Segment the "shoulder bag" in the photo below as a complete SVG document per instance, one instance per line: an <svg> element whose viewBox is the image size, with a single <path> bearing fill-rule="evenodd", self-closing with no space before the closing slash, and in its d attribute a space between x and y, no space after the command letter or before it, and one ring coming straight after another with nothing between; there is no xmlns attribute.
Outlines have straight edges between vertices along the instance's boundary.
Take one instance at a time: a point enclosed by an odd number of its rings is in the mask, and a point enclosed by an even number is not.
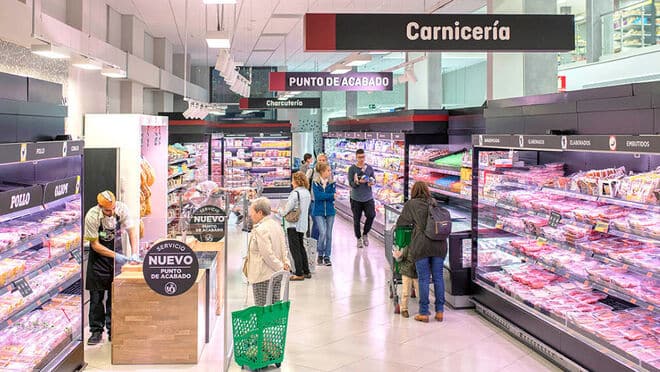
<svg viewBox="0 0 660 372"><path fill-rule="evenodd" d="M295 190L297 197L297 205L289 212L284 216L284 219L288 222L293 223L298 222L301 213L300 206L300 199L299 192Z"/></svg>

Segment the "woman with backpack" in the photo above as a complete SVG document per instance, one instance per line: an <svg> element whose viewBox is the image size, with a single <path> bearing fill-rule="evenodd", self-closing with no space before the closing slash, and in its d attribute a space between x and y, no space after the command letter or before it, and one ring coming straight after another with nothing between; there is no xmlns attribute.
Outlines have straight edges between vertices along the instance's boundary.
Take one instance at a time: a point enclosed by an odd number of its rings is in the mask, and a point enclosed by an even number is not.
<svg viewBox="0 0 660 372"><path fill-rule="evenodd" d="M413 319L423 322L429 322L430 313L429 308L430 283L433 282L435 297L435 319L443 322L443 317L445 297L443 274L444 259L447 253L447 243L446 238L451 230L451 220L446 209L439 207L431 196L428 186L423 182L416 182L412 187L410 200L406 202L396 225L398 227L413 226L412 234L408 252L415 264L419 282L419 313Z"/></svg>
<svg viewBox="0 0 660 372"><path fill-rule="evenodd" d="M311 278L307 253L306 253L303 242L304 234L308 230L309 211L311 198L308 180L305 174L301 172L295 172L292 177L292 190L287 200L286 205L277 213L285 218L285 224L290 251L295 264L295 275L290 278L291 281L299 281Z"/></svg>

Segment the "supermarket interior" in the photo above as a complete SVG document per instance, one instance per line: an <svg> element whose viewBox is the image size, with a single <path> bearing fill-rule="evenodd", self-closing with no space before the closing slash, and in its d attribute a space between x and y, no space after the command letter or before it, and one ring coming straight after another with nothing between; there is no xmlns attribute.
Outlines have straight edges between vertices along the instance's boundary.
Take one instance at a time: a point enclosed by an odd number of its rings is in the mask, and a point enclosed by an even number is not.
<svg viewBox="0 0 660 372"><path fill-rule="evenodd" d="M660 372L660 0L1 0L0 5L0 371L349 371L639 371Z"/></svg>

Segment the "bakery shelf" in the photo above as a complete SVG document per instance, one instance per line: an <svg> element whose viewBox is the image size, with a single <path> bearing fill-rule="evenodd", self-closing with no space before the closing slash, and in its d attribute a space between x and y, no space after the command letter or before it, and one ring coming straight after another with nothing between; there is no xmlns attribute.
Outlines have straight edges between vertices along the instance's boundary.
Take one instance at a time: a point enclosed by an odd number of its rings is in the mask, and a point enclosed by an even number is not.
<svg viewBox="0 0 660 372"><path fill-rule="evenodd" d="M14 284L17 280L23 279L27 280L35 277L67 261L72 257L73 251L80 250L80 246L75 248L67 251L63 254L54 258L47 262L43 265L31 271L24 273L16 278L12 278L11 282L0 288L0 296L1 296L9 292L12 292L17 289Z"/></svg>
<svg viewBox="0 0 660 372"><path fill-rule="evenodd" d="M184 189L188 186L183 184L182 184L168 190L168 194L171 193Z"/></svg>
<svg viewBox="0 0 660 372"><path fill-rule="evenodd" d="M454 167L439 165L432 162L417 161L413 161L413 165L419 167L427 168L431 169L436 172L442 173L443 174L461 176L461 167Z"/></svg>
<svg viewBox="0 0 660 372"><path fill-rule="evenodd" d="M33 301L25 304L19 309L9 316L0 322L0 331L12 325L25 315L37 309L48 302L53 297L72 285L81 279L80 273L76 273L57 285L51 288L43 295L37 298Z"/></svg>

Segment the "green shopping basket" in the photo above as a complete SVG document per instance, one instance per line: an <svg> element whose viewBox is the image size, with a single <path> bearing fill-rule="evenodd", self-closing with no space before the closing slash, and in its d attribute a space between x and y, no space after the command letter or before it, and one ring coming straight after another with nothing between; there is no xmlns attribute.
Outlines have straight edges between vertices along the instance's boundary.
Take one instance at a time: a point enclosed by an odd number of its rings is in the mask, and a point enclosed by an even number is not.
<svg viewBox="0 0 660 372"><path fill-rule="evenodd" d="M232 312L232 324L234 348L234 359L242 368L247 367L252 370L263 368L273 364L279 367L283 362L290 305L288 298L289 273L283 271L274 274L270 279L268 292L267 303L272 302L273 281L278 276L283 276L284 296L284 301L264 306L254 306L241 310Z"/></svg>

